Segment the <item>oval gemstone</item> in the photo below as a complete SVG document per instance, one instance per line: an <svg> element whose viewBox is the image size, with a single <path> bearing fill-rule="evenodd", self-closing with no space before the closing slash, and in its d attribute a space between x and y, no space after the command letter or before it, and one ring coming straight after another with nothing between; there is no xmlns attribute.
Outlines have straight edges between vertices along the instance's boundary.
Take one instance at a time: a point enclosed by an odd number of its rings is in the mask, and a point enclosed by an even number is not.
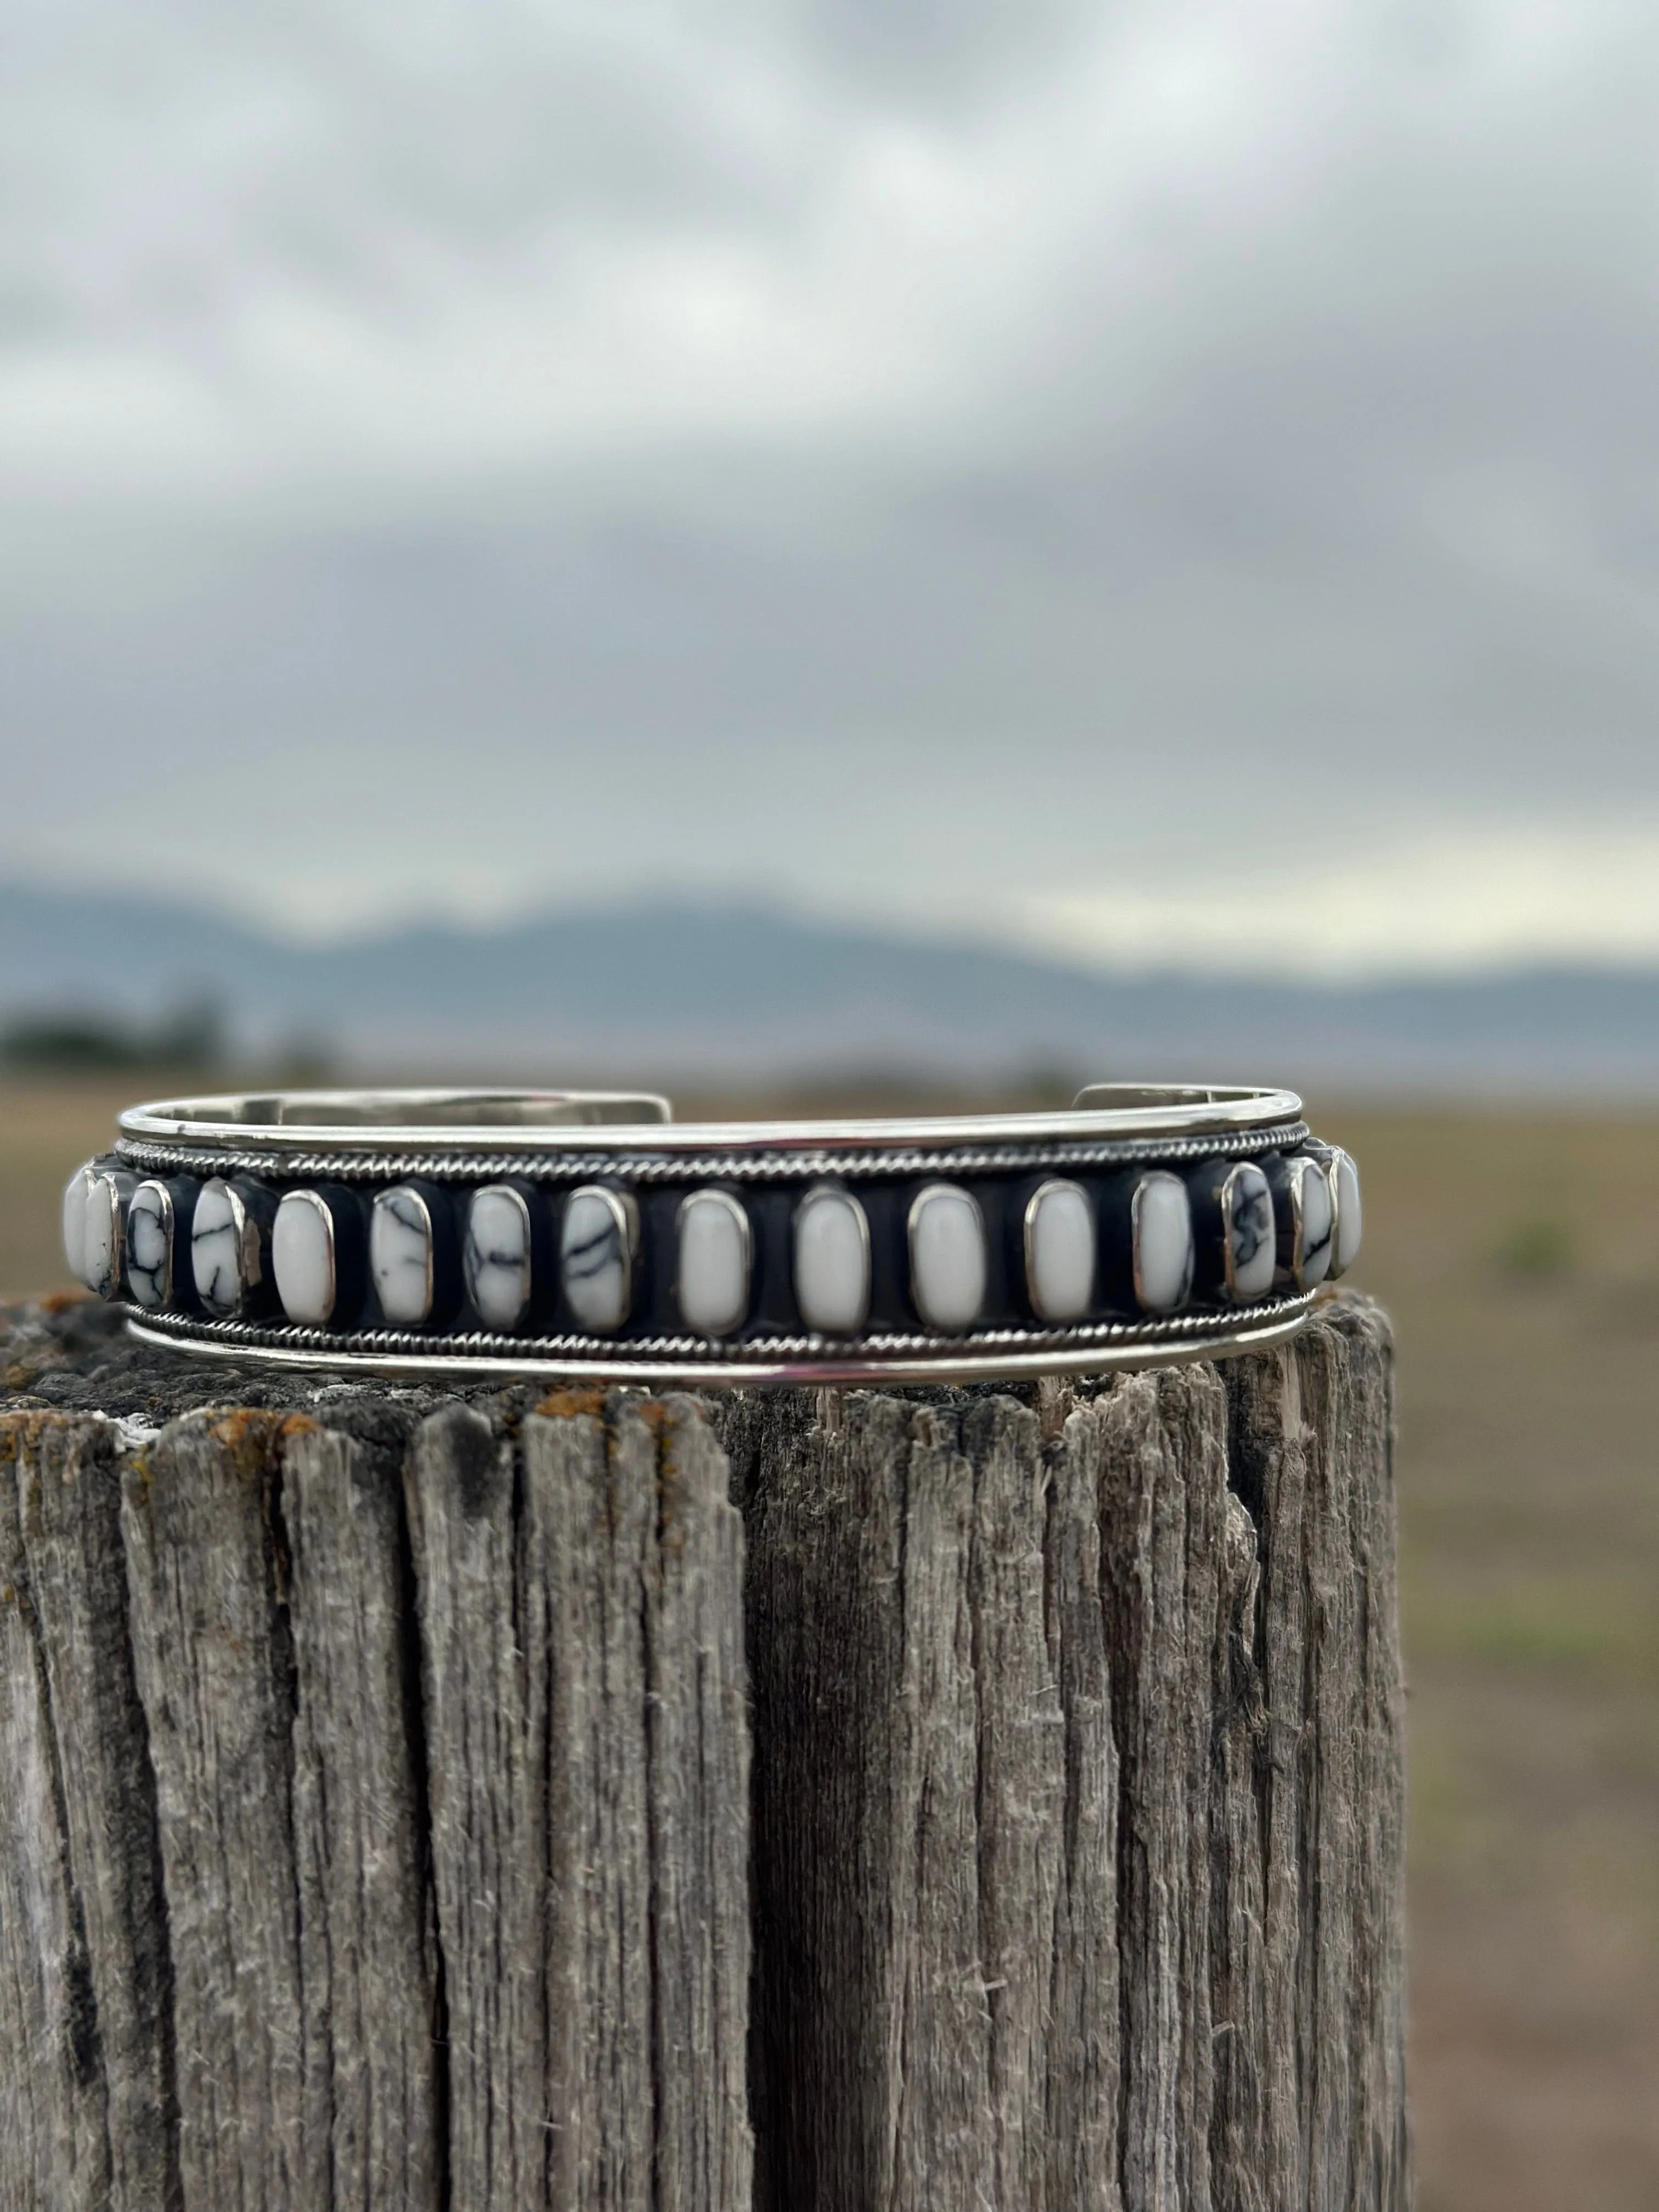
<svg viewBox="0 0 1659 2212"><path fill-rule="evenodd" d="M936 1183L923 1189L912 1204L908 1222L912 1297L919 1316L930 1327L951 1332L967 1328L980 1315L985 1300L988 1267L985 1228L980 1206L970 1193L957 1186Z"/></svg>
<svg viewBox="0 0 1659 2212"><path fill-rule="evenodd" d="M693 1330L714 1340L729 1335L744 1320L748 1307L750 1242L747 1217L738 1202L727 1193L710 1190L693 1193L680 1207L676 1296L682 1319Z"/></svg>
<svg viewBox="0 0 1659 2212"><path fill-rule="evenodd" d="M631 1305L634 1233L632 1206L625 1195L603 1186L586 1186L574 1190L567 1202L561 1227L560 1247L561 1282L566 1304L583 1328L596 1334L609 1334L623 1327Z"/></svg>
<svg viewBox="0 0 1659 2212"><path fill-rule="evenodd" d="M83 1250L84 1281L98 1296L114 1299L120 1292L124 1268L125 1219L132 1178L106 1171L92 1176L86 1208Z"/></svg>
<svg viewBox="0 0 1659 2212"><path fill-rule="evenodd" d="M1042 1319L1059 1325L1076 1321L1087 1315L1092 1302L1096 1265L1096 1228L1092 1207L1085 1191L1073 1182L1057 1180L1046 1182L1034 1194L1025 1213L1025 1249L1028 1291L1034 1311Z"/></svg>
<svg viewBox="0 0 1659 2212"><path fill-rule="evenodd" d="M1144 1176L1135 1189L1132 1206L1133 1270L1136 1295L1143 1309L1154 1313L1172 1313L1185 1304L1190 1293L1194 1261L1190 1199L1184 1180L1161 1170Z"/></svg>
<svg viewBox="0 0 1659 2212"><path fill-rule="evenodd" d="M147 1180L135 1190L128 1211L126 1239L128 1287L134 1301L143 1308L153 1310L164 1306L171 1297L174 1227L174 1210L171 1194L162 1182Z"/></svg>
<svg viewBox="0 0 1659 2212"><path fill-rule="evenodd" d="M73 1279L86 1285L85 1239L86 1212L92 1176L89 1165L83 1165L76 1170L65 1185L62 1203L62 1229L65 1259Z"/></svg>
<svg viewBox="0 0 1659 2212"><path fill-rule="evenodd" d="M1357 1165L1350 1155L1340 1149L1335 1152L1332 1163L1335 1203L1334 1255L1329 1273L1334 1277L1344 1273L1358 1256L1362 1239L1363 1215L1359 1178Z"/></svg>
<svg viewBox="0 0 1659 2212"><path fill-rule="evenodd" d="M1310 1159L1296 1162L1294 1170L1300 1217L1299 1262L1295 1272L1298 1289L1312 1290L1326 1279L1332 1264L1334 1222L1332 1182L1322 1162Z"/></svg>
<svg viewBox="0 0 1659 2212"><path fill-rule="evenodd" d="M1267 1296L1272 1289L1276 1263L1276 1229L1270 1188L1264 1172L1252 1163L1242 1163L1231 1172L1223 1188L1223 1231L1226 1243L1225 1275L1228 1297L1235 1303L1247 1303Z"/></svg>
<svg viewBox="0 0 1659 2212"><path fill-rule="evenodd" d="M529 1304L531 1287L531 1224L528 1206L522 1194L508 1185L488 1187L475 1193L469 1206L462 1262L469 1297L482 1320L492 1328L506 1330L516 1328Z"/></svg>
<svg viewBox="0 0 1659 2212"><path fill-rule="evenodd" d="M831 1334L853 1333L861 1328L867 1315L871 1285L871 1257L867 1224L862 1206L848 1191L829 1188L808 1192L796 1212L793 1227L793 1280L797 1304L805 1325L814 1331Z"/></svg>
<svg viewBox="0 0 1659 2212"><path fill-rule="evenodd" d="M191 1268L196 1291L204 1308L217 1318L230 1318L239 1311L244 1294L241 1215L234 1194L225 1179L215 1177L204 1183L198 1197L191 1225Z"/></svg>
<svg viewBox="0 0 1659 2212"><path fill-rule="evenodd" d="M413 1325L426 1322L431 1311L434 1292L434 1237L430 1212L419 1191L410 1186L398 1186L377 1194L372 1207L369 1237L370 1270L383 1314L393 1324Z"/></svg>
<svg viewBox="0 0 1659 2212"><path fill-rule="evenodd" d="M283 1196L276 1210L272 1232L272 1266L278 1297L288 1319L300 1324L321 1327L331 1319L337 1297L337 1271L333 1218L325 1200L313 1191L290 1191Z"/></svg>

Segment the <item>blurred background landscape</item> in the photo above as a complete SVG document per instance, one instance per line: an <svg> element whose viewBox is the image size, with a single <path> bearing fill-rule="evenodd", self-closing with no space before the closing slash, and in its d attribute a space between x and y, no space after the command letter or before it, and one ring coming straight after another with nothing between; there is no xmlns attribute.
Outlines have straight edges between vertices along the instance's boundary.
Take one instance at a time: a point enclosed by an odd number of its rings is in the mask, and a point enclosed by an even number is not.
<svg viewBox="0 0 1659 2212"><path fill-rule="evenodd" d="M222 15L190 0L0 4L0 1293L58 1283L58 1190L132 1097L252 1081L646 1079L695 1111L1054 1103L1103 1078L1290 1082L1365 1169L1368 1245L1357 1277L1395 1316L1411 1742L1412 2061L1424 2212L1632 2212L1659 2205L1659 18L1622 0L416 0L392 13L341 0Z"/></svg>
<svg viewBox="0 0 1659 2212"><path fill-rule="evenodd" d="M1659 2203L1659 1116L1645 1111L1443 1103L1409 1109L1315 1094L1310 1109L1320 1133L1353 1148L1365 1171L1366 1249L1352 1280L1388 1304L1398 1333L1401 1598L1407 1673L1412 2079L1422 2212L1631 2212ZM132 1071L72 1076L14 1075L0 1085L0 1292L61 1282L57 1194L71 1168L108 1141L114 1114L136 1093ZM992 1086L910 1083L679 1091L678 1113L872 1109L1069 1103L1070 1088L1041 1078ZM171 1066L143 1071L157 1093L201 1080L204 1071Z"/></svg>

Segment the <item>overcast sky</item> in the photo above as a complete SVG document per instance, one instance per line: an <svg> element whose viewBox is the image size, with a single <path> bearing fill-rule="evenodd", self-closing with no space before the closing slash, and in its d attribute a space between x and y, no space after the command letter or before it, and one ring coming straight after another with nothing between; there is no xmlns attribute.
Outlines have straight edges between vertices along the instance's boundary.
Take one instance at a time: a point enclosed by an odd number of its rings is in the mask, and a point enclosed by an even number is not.
<svg viewBox="0 0 1659 2212"><path fill-rule="evenodd" d="M305 930L428 908L489 914L687 887L1059 945L1098 957L1389 966L1557 952L1659 953L1659 12L1642 0L1465 5L1462 0L408 0L394 9L354 0L0 0L0 866L228 897Z"/></svg>

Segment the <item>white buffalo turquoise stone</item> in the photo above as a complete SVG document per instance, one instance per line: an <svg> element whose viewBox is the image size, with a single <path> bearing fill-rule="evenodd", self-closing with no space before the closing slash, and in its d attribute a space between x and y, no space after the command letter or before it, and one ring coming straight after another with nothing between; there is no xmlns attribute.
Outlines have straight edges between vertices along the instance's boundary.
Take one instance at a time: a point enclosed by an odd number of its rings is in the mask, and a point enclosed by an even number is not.
<svg viewBox="0 0 1659 2212"><path fill-rule="evenodd" d="M1300 1232L1296 1277L1297 1288L1310 1291L1326 1280L1332 1263L1334 1221L1332 1182L1322 1163L1310 1158L1295 1162L1293 1171L1299 1205Z"/></svg>
<svg viewBox="0 0 1659 2212"><path fill-rule="evenodd" d="M606 1334L621 1328L628 1317L631 1302L635 1212L633 1200L627 1194L598 1185L579 1188L572 1193L565 1206L560 1237L561 1284L565 1301L574 1319L588 1332Z"/></svg>
<svg viewBox="0 0 1659 2212"><path fill-rule="evenodd" d="M981 1315L986 1294L988 1265L985 1226L980 1206L969 1192L942 1182L924 1188L913 1202L908 1219L912 1298L920 1316L929 1327L949 1331L964 1330Z"/></svg>
<svg viewBox="0 0 1659 2212"><path fill-rule="evenodd" d="M1194 1256L1190 1200L1186 1183L1178 1176L1162 1170L1144 1175L1135 1189L1132 1204L1133 1270L1137 1299L1146 1310L1158 1314L1174 1312L1185 1304L1190 1292Z"/></svg>
<svg viewBox="0 0 1659 2212"><path fill-rule="evenodd" d="M743 1321L748 1308L751 1240L747 1218L739 1202L728 1193L707 1189L690 1194L679 1209L676 1297L681 1316L688 1328L713 1340L730 1335Z"/></svg>
<svg viewBox="0 0 1659 2212"><path fill-rule="evenodd" d="M1358 1169L1352 1157L1339 1148L1333 1157L1332 1166L1335 1200L1335 1226L1334 1261L1329 1273L1334 1277L1341 1275L1353 1263L1360 1249L1363 1224L1361 1194Z"/></svg>
<svg viewBox="0 0 1659 2212"><path fill-rule="evenodd" d="M1276 1227L1270 1188L1263 1170L1249 1162L1233 1168L1223 1188L1223 1231L1225 1241L1225 1280L1228 1297L1235 1303L1247 1303L1266 1297L1272 1289L1276 1265Z"/></svg>
<svg viewBox="0 0 1659 2212"><path fill-rule="evenodd" d="M1086 1316L1092 1302L1096 1265L1096 1228L1092 1207L1085 1191L1073 1182L1055 1180L1042 1185L1028 1204L1025 1219L1025 1250L1028 1293L1037 1316L1055 1325L1073 1322Z"/></svg>
<svg viewBox="0 0 1659 2212"><path fill-rule="evenodd" d="M871 1251L866 1218L860 1201L847 1190L826 1188L808 1192L796 1212L793 1227L793 1279L797 1305L807 1328L827 1334L845 1334L860 1329L866 1317L871 1290Z"/></svg>
<svg viewBox="0 0 1659 2212"><path fill-rule="evenodd" d="M394 1324L412 1325L425 1322L430 1315L434 1292L434 1236L429 1209L418 1189L402 1184L376 1195L371 1211L369 1251L371 1274L385 1319Z"/></svg>
<svg viewBox="0 0 1659 2212"><path fill-rule="evenodd" d="M240 1309L244 1293L241 1214L232 1192L224 1179L215 1177L204 1183L197 1199L191 1225L191 1269L197 1293L209 1313L219 1318L232 1317Z"/></svg>
<svg viewBox="0 0 1659 2212"><path fill-rule="evenodd" d="M85 1239L87 1208L93 1174L88 1164L76 1170L64 1188L62 1204L63 1241L66 1261L73 1279L90 1288L86 1274Z"/></svg>
<svg viewBox="0 0 1659 2212"><path fill-rule="evenodd" d="M489 1186L475 1193L469 1206L463 1252L463 1265L468 1294L481 1319L491 1328L507 1331L517 1326L528 1306L531 1291L531 1219L524 1194L508 1185Z"/></svg>
<svg viewBox="0 0 1659 2212"><path fill-rule="evenodd" d="M86 1283L98 1295L107 1299L118 1297L122 1287L126 1210L135 1180L129 1175L105 1170L92 1178L86 1210L83 1255Z"/></svg>
<svg viewBox="0 0 1659 2212"><path fill-rule="evenodd" d="M316 1193L301 1190L286 1193L277 1207L271 1235L272 1267L278 1297L286 1317L296 1323L319 1328L331 1320L337 1295L337 1269L333 1218L325 1200Z"/></svg>
<svg viewBox="0 0 1659 2212"><path fill-rule="evenodd" d="M160 1309L171 1296L174 1215L172 1197L163 1183L149 1180L137 1187L128 1209L126 1238L128 1286L134 1302L146 1310Z"/></svg>

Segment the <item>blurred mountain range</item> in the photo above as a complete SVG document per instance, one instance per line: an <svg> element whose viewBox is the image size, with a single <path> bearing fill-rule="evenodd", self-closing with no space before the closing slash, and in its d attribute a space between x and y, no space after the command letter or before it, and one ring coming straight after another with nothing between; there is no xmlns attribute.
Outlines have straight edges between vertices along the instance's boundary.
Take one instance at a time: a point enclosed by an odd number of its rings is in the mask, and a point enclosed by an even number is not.
<svg viewBox="0 0 1659 2212"><path fill-rule="evenodd" d="M555 915L498 929L423 923L316 945L294 944L179 900L81 892L0 883L0 1024L100 1022L138 1036L216 1010L234 1056L305 1050L347 1071L535 1078L836 1079L918 1075L973 1079L1041 1072L1058 1076L1260 1080L1389 1092L1650 1095L1659 1091L1659 969L1563 969L1335 983L1106 973L1006 951L815 923L756 907L666 904Z"/></svg>

